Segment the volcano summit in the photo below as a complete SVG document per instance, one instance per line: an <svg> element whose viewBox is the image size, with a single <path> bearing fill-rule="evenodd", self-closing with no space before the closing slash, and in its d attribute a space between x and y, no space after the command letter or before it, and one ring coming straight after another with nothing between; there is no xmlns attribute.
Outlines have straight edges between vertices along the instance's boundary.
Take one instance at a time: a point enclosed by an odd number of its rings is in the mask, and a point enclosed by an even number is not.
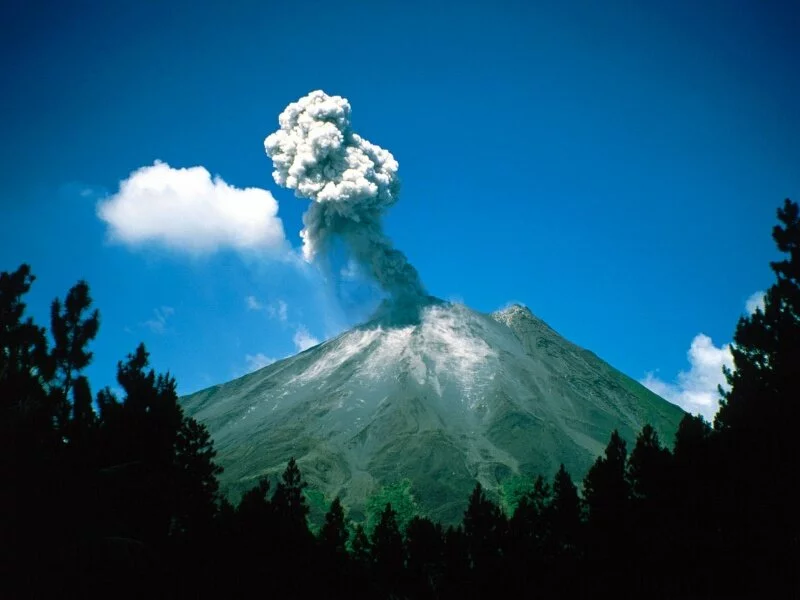
<svg viewBox="0 0 800 600"><path fill-rule="evenodd" d="M325 253L334 239L342 239L354 260L389 298L370 321L310 349L231 382L183 398L185 412L209 426L223 471L220 483L233 497L255 485L260 478L280 472L290 457L295 456L308 482L331 499L338 495L358 521L370 496L385 486L406 482L424 514L444 522L459 521L476 479L491 493L513 476L551 475L563 462L575 478L583 475L604 447L613 428L631 442L644 424L651 423L665 439L671 439L683 413L590 353L565 340L523 306L516 305L489 315L427 296L417 271L384 233L381 217L399 198L398 164L391 153L359 136L352 128L349 101L317 90L288 105L279 118L279 129L265 138L265 151L273 161L275 182L311 202L303 218L303 255L310 261Z"/></svg>
<svg viewBox="0 0 800 600"><path fill-rule="evenodd" d="M664 439L672 439L683 411L662 399L589 352L569 342L522 306L514 305L493 314L482 314L463 306L430 298L411 314L387 309L368 322L319 345L233 381L184 397L182 403L188 414L209 426L222 467L221 486L234 496L255 485L260 477L280 472L290 457L295 456L307 481L330 499L339 495L354 517L362 516L368 498L385 486L409 480L412 493L424 514L447 523L459 520L476 479L491 493L513 476L551 476L562 462L575 478L583 476L605 445L615 427L630 444L643 425L650 422Z"/></svg>

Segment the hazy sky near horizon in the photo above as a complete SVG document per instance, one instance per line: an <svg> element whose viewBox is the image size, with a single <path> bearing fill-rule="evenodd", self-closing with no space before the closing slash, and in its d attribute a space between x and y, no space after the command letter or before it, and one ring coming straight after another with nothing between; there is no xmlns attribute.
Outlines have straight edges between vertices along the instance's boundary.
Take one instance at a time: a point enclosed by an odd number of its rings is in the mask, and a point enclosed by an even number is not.
<svg viewBox="0 0 800 600"><path fill-rule="evenodd" d="M391 152L399 164L402 192L384 220L385 230L418 271L429 293L487 312L520 301L563 335L674 401L706 415L737 319L773 281L768 263L777 257L770 235L777 208L786 197L800 199L800 76L800 7L794 2L368 2L46 2L11 0L0 23L3 188L0 192L0 271L29 262L38 278L29 297L31 315L46 324L49 303L81 278L88 281L102 320L90 376L95 386L112 384L116 362L143 340L157 369L175 374L182 394L219 383L336 334L368 315L378 296L340 248L334 249L327 278L301 260L299 232L308 203L275 184L263 144L286 105L317 88L350 99L354 131ZM98 208L114 199L125 231L114 231Z"/></svg>

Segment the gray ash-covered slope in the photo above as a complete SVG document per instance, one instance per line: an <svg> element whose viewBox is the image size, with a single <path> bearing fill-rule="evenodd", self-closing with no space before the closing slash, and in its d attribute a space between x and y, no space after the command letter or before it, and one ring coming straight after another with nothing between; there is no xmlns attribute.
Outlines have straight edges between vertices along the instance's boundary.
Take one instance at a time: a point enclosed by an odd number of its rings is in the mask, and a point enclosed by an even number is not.
<svg viewBox="0 0 800 600"><path fill-rule="evenodd" d="M670 441L684 412L641 386L591 353L567 341L525 308L515 305L487 316L463 306L431 299L412 321L399 321L389 312L322 344L233 381L182 398L185 411L208 426L214 438L218 461L224 468L221 484L234 498L263 476L281 472L291 455L297 458L305 479L329 498L339 495L355 517L362 513L367 498L385 485L409 479L412 492L426 515L447 522L459 520L475 480L492 492L510 475L552 475L562 461L575 478L581 478L605 446L615 427L630 444L643 425L650 422L666 441Z"/></svg>

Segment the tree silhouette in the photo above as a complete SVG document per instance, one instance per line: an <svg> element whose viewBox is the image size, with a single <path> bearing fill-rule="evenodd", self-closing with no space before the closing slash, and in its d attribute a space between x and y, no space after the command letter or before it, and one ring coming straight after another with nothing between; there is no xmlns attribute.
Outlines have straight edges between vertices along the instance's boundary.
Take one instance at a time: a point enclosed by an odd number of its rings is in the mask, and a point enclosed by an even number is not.
<svg viewBox="0 0 800 600"><path fill-rule="evenodd" d="M477 591L472 585L472 577L469 550L463 528L451 526L445 530L444 539L444 556L445 554L443 585L447 592L446 597L451 598L478 597Z"/></svg>
<svg viewBox="0 0 800 600"><path fill-rule="evenodd" d="M549 520L552 538L556 546L556 551L560 553L576 553L579 543L581 520L581 506L577 488L563 463L554 477L552 487L552 499L549 505Z"/></svg>
<svg viewBox="0 0 800 600"><path fill-rule="evenodd" d="M66 429L66 436L79 451L86 451L94 434L98 423L96 414L92 406L92 394L88 379L81 375L75 378L72 383L72 415Z"/></svg>
<svg viewBox="0 0 800 600"><path fill-rule="evenodd" d="M604 456L599 457L590 469L584 480L584 499L587 507L589 523L596 527L609 531L619 526L627 506L629 495L629 488L626 477L626 460L627 456L626 443L615 429L605 450Z"/></svg>
<svg viewBox="0 0 800 600"><path fill-rule="evenodd" d="M258 484L244 493L236 510L238 518L242 526L242 531L254 531L258 534L267 532L271 522L271 509L269 497L270 482L269 478L265 477L260 480Z"/></svg>
<svg viewBox="0 0 800 600"><path fill-rule="evenodd" d="M295 459L292 457L289 461L276 488L272 503L278 523L293 533L308 532L307 521L309 510L303 491L307 485L303 480Z"/></svg>
<svg viewBox="0 0 800 600"><path fill-rule="evenodd" d="M796 442L796 428L800 415L800 244L800 207L787 199L777 213L779 224L773 228L773 239L785 259L769 263L777 279L765 294L763 308L739 319L731 348L735 370L724 370L730 388L723 396L714 426L719 435L714 444L718 482L716 488L723 512L723 544L731 562L737 564L738 588L743 589L744 579L788 582L785 574L797 571L790 565L800 557L800 514L793 499L800 480L800 454ZM724 501L736 497L736 502Z"/></svg>
<svg viewBox="0 0 800 600"><path fill-rule="evenodd" d="M724 394L715 422L715 428L722 431L736 429L739 435L760 435L766 427L780 429L781 433L792 423L796 423L800 409L796 394L798 388L800 356L800 210L797 204L787 199L778 212L778 218L782 225L776 225L773 230L773 237L780 251L788 255L784 260L771 262L770 265L776 276L776 282L766 291L763 310L759 308L752 314L741 317L737 325L732 348L735 370L725 370L730 390ZM785 448L770 445L764 447L767 451L782 453ZM771 436L778 444L786 442L782 436ZM798 457L795 453L787 456L794 459Z"/></svg>
<svg viewBox="0 0 800 600"><path fill-rule="evenodd" d="M372 551L369 539L362 525L358 524L355 529L352 539L351 546L351 553L354 560L358 564L365 567L371 562Z"/></svg>
<svg viewBox="0 0 800 600"><path fill-rule="evenodd" d="M321 528L318 536L321 546L330 553L337 554L343 554L346 550L349 534L346 525L343 507L338 496L332 502L329 510L326 514L324 523Z"/></svg>
<svg viewBox="0 0 800 600"><path fill-rule="evenodd" d="M156 374L149 366L149 354L142 344L118 366L117 380L125 395L121 402L107 389L98 393L99 423L99 470L103 494L103 505L100 511L107 519L106 528L110 534L140 541L153 550L163 548L169 539L178 536L201 535L209 529L219 503L217 475L222 471L213 461L215 454L208 430L194 420L185 418L178 402L175 380L168 374Z"/></svg>
<svg viewBox="0 0 800 600"><path fill-rule="evenodd" d="M492 583L498 578L507 526L506 520L498 505L488 499L480 483L476 483L470 498L464 515L463 524L464 537L472 571L472 576L471 580L476 589L484 593L488 593Z"/></svg>
<svg viewBox="0 0 800 600"><path fill-rule="evenodd" d="M206 427L192 418L183 418L176 440L174 459L174 468L175 476L173 483L175 491L172 527L173 533L196 536L208 531L221 501L217 476L224 470L213 462L216 455L210 435Z"/></svg>
<svg viewBox="0 0 800 600"><path fill-rule="evenodd" d="M584 479L583 493L587 514L588 558L592 563L593 574L598 590L609 593L621 585L622 573L626 570L628 557L625 548L629 532L628 514L630 493L626 473L626 460L627 456L626 443L615 429L603 454L592 466Z"/></svg>
<svg viewBox="0 0 800 600"><path fill-rule="evenodd" d="M652 426L648 424L643 427L637 438L635 446L628 460L627 474L630 482L632 496L638 503L653 506L661 500L661 496L666 490L668 484L666 480L671 464L671 453L661 445L658 435Z"/></svg>
<svg viewBox="0 0 800 600"><path fill-rule="evenodd" d="M74 382L84 368L90 364L93 355L86 346L96 337L99 327L99 310L89 311L92 303L88 284L84 281L80 281L69 290L63 303L58 298L53 301L51 307L51 331L54 343L51 356L55 370L56 383L51 392L57 396L55 402L59 409L59 426L65 430L70 411L70 393L73 389ZM84 382L81 392L85 394L89 382ZM84 409L83 420L87 416Z"/></svg>
<svg viewBox="0 0 800 600"><path fill-rule="evenodd" d="M0 272L0 410L2 433L0 441L3 459L8 460L13 456L29 456L33 453L44 450L43 446L51 446L57 438L53 420L55 415L51 412L47 394L48 386L53 374L53 368L49 355L45 330L35 325L31 318L24 319L26 307L22 297L29 291L35 279L27 264L23 264L15 272Z"/></svg>
<svg viewBox="0 0 800 600"><path fill-rule="evenodd" d="M550 529L551 525L548 512L552 495L552 490L541 475L535 479L533 489L522 496L509 523L510 541L516 554L522 554L536 558L541 558L546 544L550 537Z"/></svg>
<svg viewBox="0 0 800 600"><path fill-rule="evenodd" d="M403 541L396 519L396 513L392 508L391 504L387 504L371 536L371 557L377 584L384 594L388 594L399 589L401 584L405 557Z"/></svg>
<svg viewBox="0 0 800 600"><path fill-rule="evenodd" d="M664 566L672 558L669 550L674 548L674 536L680 524L670 517L675 508L671 494L675 483L672 477L672 454L661 445L657 432L648 424L641 430L628 460L627 473L631 491L629 521L630 527L628 544L633 548L631 563L635 565L631 585L646 589L664 578Z"/></svg>
<svg viewBox="0 0 800 600"><path fill-rule="evenodd" d="M56 426L56 412L48 392L53 372L48 350L45 330L35 325L31 318L25 318L26 305L23 299L35 279L28 265L23 264L15 272L0 272L0 482L0 575L6 583L7 589L14 589L10 582L19 578L22 586L33 586L36 582L31 564L50 566L42 555L42 550L56 538L61 514L48 505L48 495L58 488L56 480L60 471L58 463L61 440Z"/></svg>
<svg viewBox="0 0 800 600"><path fill-rule="evenodd" d="M444 542L442 528L427 518L416 516L410 522L406 531L406 543L407 571L410 585L409 594L416 598L435 598L435 591L442 585L444 550Z"/></svg>

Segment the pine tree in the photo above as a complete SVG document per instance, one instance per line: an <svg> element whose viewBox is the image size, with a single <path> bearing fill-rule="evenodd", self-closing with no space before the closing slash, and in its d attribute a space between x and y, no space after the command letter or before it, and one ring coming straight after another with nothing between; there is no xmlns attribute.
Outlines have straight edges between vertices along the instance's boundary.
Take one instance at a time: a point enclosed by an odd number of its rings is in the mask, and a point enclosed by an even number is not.
<svg viewBox="0 0 800 600"><path fill-rule="evenodd" d="M640 503L658 503L666 491L671 460L671 455L668 449L664 448L661 444L657 433L651 425L647 424L643 428L637 438L635 446L628 460L627 474L631 487L632 497Z"/></svg>
<svg viewBox="0 0 800 600"><path fill-rule="evenodd" d="M295 459L291 457L276 488L272 501L273 508L278 524L295 534L308 533L307 518L309 510L303 491L307 485L303 480Z"/></svg>
<svg viewBox="0 0 800 600"><path fill-rule="evenodd" d="M739 575L751 570L748 580L754 590L758 580L787 581L786 573L795 572L792 562L800 558L800 514L795 505L796 490L800 484L800 453L796 441L796 430L800 417L800 271L800 207L787 199L777 213L779 224L773 228L773 238L784 259L769 263L777 279L765 294L763 308L743 317L738 321L731 350L735 369L724 371L730 388L724 395L713 426L718 434L714 441L715 471L719 480L716 490L721 513L719 528L724 536L721 542L743 567L736 569Z"/></svg>
<svg viewBox="0 0 800 600"><path fill-rule="evenodd" d="M51 331L54 341L51 356L54 365L57 384L52 391L55 396L54 402L59 408L59 425L62 430L66 430L71 411L70 394L73 390L74 383L84 368L90 364L93 354L86 347L96 337L99 327L99 313L96 309L88 314L92 301L86 281L80 281L70 289L63 303L58 298L53 301L51 307Z"/></svg>
<svg viewBox="0 0 800 600"><path fill-rule="evenodd" d="M544 551L544 547L550 537L550 524L548 512L552 496L552 490L541 475L534 480L533 489L522 496L509 523L509 531L514 548L514 553L532 556L540 556Z"/></svg>
<svg viewBox="0 0 800 600"><path fill-rule="evenodd" d="M532 489L523 494L519 500L512 516L508 521L506 531L502 533L502 541L503 555L501 561L506 573L504 577L504 593L524 590L529 587L529 580L535 580L541 590L543 571L547 570L548 553L550 552L551 528L549 509L552 498L551 488L540 474L534 481Z"/></svg>
<svg viewBox="0 0 800 600"><path fill-rule="evenodd" d="M104 390L97 396L100 418L98 433L100 446L101 476L111 495L108 499L110 503L106 513L115 524L116 534L156 545L164 543L171 532L181 530L182 526L175 528L176 522L185 517L177 507L181 489L187 489L186 479L187 455L177 462L176 454L184 420L176 391L176 381L169 375L157 374L149 367L149 354L142 343L125 361L118 363L117 380L126 395L121 403L109 390Z"/></svg>
<svg viewBox="0 0 800 600"><path fill-rule="evenodd" d="M244 493L235 511L235 516L233 520L235 524L235 533L241 546L240 551L248 560L258 558L265 548L263 541L274 535L273 526L274 518L269 496L269 492L271 485L268 477L263 477L258 484Z"/></svg>
<svg viewBox="0 0 800 600"><path fill-rule="evenodd" d="M608 530L618 528L626 511L629 497L629 488L626 477L626 460L627 456L626 443L615 429L605 450L604 456L599 457L590 469L584 480L584 500L587 508L589 523L596 527Z"/></svg>
<svg viewBox="0 0 800 600"><path fill-rule="evenodd" d="M590 570L594 571L591 576L600 593L609 593L620 585L625 572L628 568L629 555L625 548L629 538L629 501L630 493L625 471L627 454L625 442L615 429L603 454L592 466L584 479L583 493L587 514L588 557Z"/></svg>
<svg viewBox="0 0 800 600"><path fill-rule="evenodd" d="M412 588L410 592L411 597L422 598L435 597L435 591L440 586L443 573L444 541L441 526L435 524L428 518L416 516L411 519L406 531L406 545L407 569Z"/></svg>
<svg viewBox="0 0 800 600"><path fill-rule="evenodd" d="M224 470L214 462L216 454L210 434L205 426L193 419L184 417L176 439L174 459L174 478L172 483L175 489L173 523L173 532L195 537L207 533L220 504L219 482L217 478Z"/></svg>
<svg viewBox="0 0 800 600"><path fill-rule="evenodd" d="M700 456L706 454L712 430L708 423L701 416L693 415L687 413L683 417L676 431L674 449L674 458L681 468L687 467Z"/></svg>
<svg viewBox="0 0 800 600"><path fill-rule="evenodd" d="M581 523L581 506L577 488L562 462L554 478L552 486L552 499L548 507L548 514L552 538L559 552L575 553L579 540L579 534Z"/></svg>
<svg viewBox="0 0 800 600"><path fill-rule="evenodd" d="M776 426L781 435L769 436L779 445L767 444L764 449L781 461L787 458L797 459L797 451L785 455L790 440L785 436L794 426L800 413L797 391L800 387L800 210L797 204L787 199L777 215L782 225L776 225L773 230L773 237L780 251L788 256L783 260L769 263L776 276L776 281L765 294L763 310L759 308L751 315L742 316L737 324L732 351L735 370L725 370L730 389L724 396L715 421L715 429L722 431L735 429L738 435L750 435L761 436L765 430L775 431Z"/></svg>
<svg viewBox="0 0 800 600"><path fill-rule="evenodd" d="M472 585L472 577L469 550L465 534L462 527L449 526L444 533L444 566L443 587L446 592L442 597L453 598L480 597Z"/></svg>
<svg viewBox="0 0 800 600"><path fill-rule="evenodd" d="M92 395L89 380L84 376L78 375L72 383L73 400L72 405L72 416L67 428L67 436L74 446L80 446L83 450L89 444L97 425L97 416L92 406Z"/></svg>
<svg viewBox="0 0 800 600"><path fill-rule="evenodd" d="M355 529L352 539L351 546L351 553L354 561L359 565L366 567L371 561L371 557L372 553L370 541L362 525L358 524Z"/></svg>
<svg viewBox="0 0 800 600"><path fill-rule="evenodd" d="M344 511L338 495L332 502L329 510L326 514L324 523L321 528L319 534L319 541L323 548L330 553L341 554L345 553L349 535L345 520Z"/></svg>
<svg viewBox="0 0 800 600"><path fill-rule="evenodd" d="M629 520L631 524L629 545L633 548L632 561L636 566L631 583L643 590L651 589L653 585L664 577L664 566L674 553L674 538L678 524L669 518L676 510L672 496L675 482L672 477L672 455L661 444L656 431L649 424L644 426L637 438L635 446L628 460L627 474L631 489L630 515Z"/></svg>
<svg viewBox="0 0 800 600"><path fill-rule="evenodd" d="M23 264L15 272L0 272L0 541L0 575L7 589L13 589L12 579L34 573L34 564L41 568L39 555L53 545L53 538L57 539L62 513L55 514L50 503L56 478L60 472L60 456L63 444L56 426L56 414L48 393L53 374L45 330L35 325L31 318L25 318L26 305L24 299L35 279L28 265Z"/></svg>
<svg viewBox="0 0 800 600"><path fill-rule="evenodd" d="M498 505L488 499L480 483L477 483L469 499L468 506L464 514L463 529L472 572L472 582L481 593L488 593L492 582L496 580L504 552L504 544L507 528L507 522Z"/></svg>
<svg viewBox="0 0 800 600"><path fill-rule="evenodd" d="M35 280L27 264L23 264L14 273L0 272L0 429L0 449L5 460L15 456L21 458L29 457L36 447L50 446L59 439L54 427L55 414L51 410L47 392L53 375L53 366L49 354L45 330L35 325L31 318L24 319L26 307L23 298Z"/></svg>
<svg viewBox="0 0 800 600"><path fill-rule="evenodd" d="M371 556L377 581L380 588L387 592L398 589L402 578L405 558L403 540L396 519L396 514L391 505L387 503L371 536Z"/></svg>

